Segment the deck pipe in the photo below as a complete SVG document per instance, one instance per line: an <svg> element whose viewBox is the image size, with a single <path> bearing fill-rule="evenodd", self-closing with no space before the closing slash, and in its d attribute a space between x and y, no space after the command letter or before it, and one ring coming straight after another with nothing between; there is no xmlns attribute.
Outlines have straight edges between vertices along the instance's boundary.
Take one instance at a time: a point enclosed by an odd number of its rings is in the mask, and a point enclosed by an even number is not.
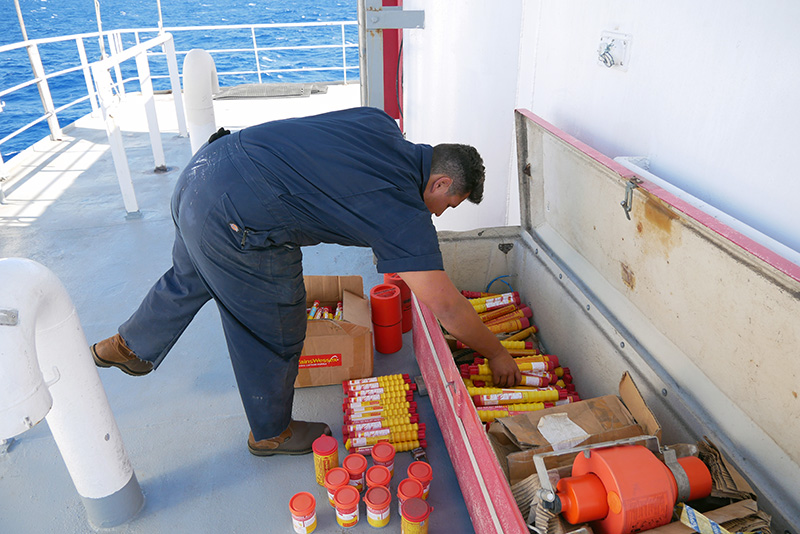
<svg viewBox="0 0 800 534"><path fill-rule="evenodd" d="M207 142L209 137L216 132L216 124L213 103L213 94L219 92L218 76L213 58L207 51L200 49L192 49L186 55L183 65L185 110L192 152L193 155Z"/></svg>
<svg viewBox="0 0 800 534"><path fill-rule="evenodd" d="M115 527L133 518L144 506L144 497L125 449L74 306L63 284L49 269L33 261L20 258L0 259L0 277L3 287L0 293L0 439L12 438L31 428L45 418L93 527Z"/></svg>

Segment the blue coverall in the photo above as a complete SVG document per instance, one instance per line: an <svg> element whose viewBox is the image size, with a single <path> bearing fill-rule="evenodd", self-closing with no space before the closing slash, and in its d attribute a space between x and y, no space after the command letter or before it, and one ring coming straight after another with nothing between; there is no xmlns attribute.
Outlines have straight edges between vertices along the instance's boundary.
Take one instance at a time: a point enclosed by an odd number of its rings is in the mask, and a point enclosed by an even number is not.
<svg viewBox="0 0 800 534"><path fill-rule="evenodd" d="M432 146L407 142L394 121L382 111L365 107L253 126L211 142L197 152L179 177L171 204L175 230L172 267L153 286L131 318L119 327L119 333L137 356L158 366L201 307L212 297L218 306L237 383L251 430L256 440L277 436L289 425L298 363L306 331L306 301L300 247L321 242L373 247L379 273L443 269L436 232L422 196L430 175Z"/></svg>

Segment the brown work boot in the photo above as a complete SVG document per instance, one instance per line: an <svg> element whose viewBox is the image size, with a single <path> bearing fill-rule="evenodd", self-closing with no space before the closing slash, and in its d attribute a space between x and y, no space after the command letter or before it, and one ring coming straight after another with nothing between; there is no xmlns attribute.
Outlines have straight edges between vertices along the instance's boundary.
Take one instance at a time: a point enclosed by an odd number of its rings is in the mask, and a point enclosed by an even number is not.
<svg viewBox="0 0 800 534"><path fill-rule="evenodd" d="M121 336L117 333L116 335L101 341L91 346L91 352L96 365L103 368L116 367L128 374L134 376L141 376L147 374L153 370L153 363L140 359L129 349Z"/></svg>
<svg viewBox="0 0 800 534"><path fill-rule="evenodd" d="M331 431L327 424L292 420L286 430L276 437L262 440L256 442L251 431L248 438L248 449L255 456L286 455L301 455L311 453L313 441L324 434L331 435Z"/></svg>

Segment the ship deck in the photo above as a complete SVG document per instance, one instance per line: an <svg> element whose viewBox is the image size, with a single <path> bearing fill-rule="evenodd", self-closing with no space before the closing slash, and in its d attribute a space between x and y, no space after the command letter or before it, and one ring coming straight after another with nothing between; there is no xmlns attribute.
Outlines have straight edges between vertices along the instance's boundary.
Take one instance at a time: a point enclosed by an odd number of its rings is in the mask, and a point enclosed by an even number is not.
<svg viewBox="0 0 800 534"><path fill-rule="evenodd" d="M211 302L202 309L156 372L135 379L114 369L98 370L145 499L145 506L133 520L107 531L126 533L191 532L235 533L283 533L293 531L288 501L295 492L309 491L317 497L318 532L343 532L326 500L324 489L315 483L312 456L256 458L245 448L248 428L229 361L217 309ZM169 201L174 184L191 153L189 138L179 136L170 95L157 95L156 100L168 172L155 174L144 114L136 95L129 95L128 102L117 111L141 216L126 217L102 118L89 115L64 128L62 141L42 140L9 162L10 178L2 184L5 200L0 205L0 257L25 257L43 264L59 277L72 298L89 344L114 334L151 286L169 266L173 232ZM91 533L93 529L45 421L13 440L0 455L0 531L9 533L50 532ZM360 105L358 85L334 85L325 93L307 97L228 100L215 101L216 124L235 130L254 123ZM474 531L428 398L417 395L421 423L427 424L428 458L435 472L429 502L434 507L429 532L466 533ZM381 281L369 249L321 245L304 249L305 274L353 274L363 276L365 293ZM326 421L341 444L341 386L336 385L296 390L294 418ZM394 355L375 354L375 374L419 373L409 333L404 334L404 348ZM392 493L412 459L410 453L398 453ZM400 532L400 519L394 499L391 520L383 532ZM361 522L347 532L372 532L361 504Z"/></svg>

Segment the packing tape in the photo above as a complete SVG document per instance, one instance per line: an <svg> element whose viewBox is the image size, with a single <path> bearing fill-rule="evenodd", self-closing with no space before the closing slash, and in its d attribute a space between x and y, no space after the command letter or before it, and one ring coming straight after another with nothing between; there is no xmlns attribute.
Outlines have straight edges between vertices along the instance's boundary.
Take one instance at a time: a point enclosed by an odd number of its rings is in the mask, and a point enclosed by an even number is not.
<svg viewBox="0 0 800 534"><path fill-rule="evenodd" d="M756 534L751 532L732 533L717 523L709 519L699 512L684 503L680 503L675 507L679 510L680 522L701 534Z"/></svg>

